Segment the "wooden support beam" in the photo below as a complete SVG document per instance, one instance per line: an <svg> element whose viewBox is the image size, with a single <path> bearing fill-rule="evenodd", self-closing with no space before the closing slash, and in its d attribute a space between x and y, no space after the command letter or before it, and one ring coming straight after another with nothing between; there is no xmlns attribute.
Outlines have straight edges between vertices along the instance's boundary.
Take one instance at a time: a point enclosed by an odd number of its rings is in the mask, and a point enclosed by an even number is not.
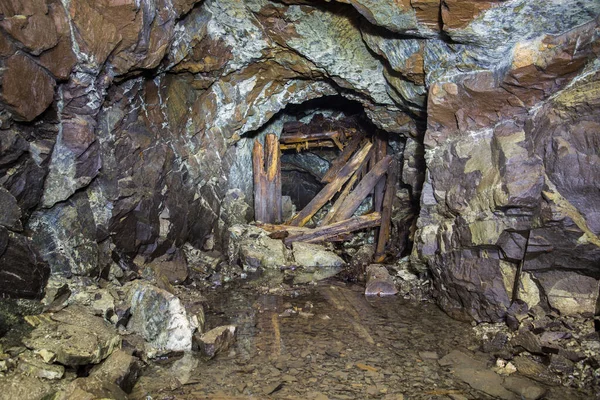
<svg viewBox="0 0 600 400"><path fill-rule="evenodd" d="M267 213L266 190L265 183L266 181L264 167L264 146L257 140L255 140L252 153L254 192L254 198L255 220L267 222Z"/></svg>
<svg viewBox="0 0 600 400"><path fill-rule="evenodd" d="M348 196L331 221L334 222L345 220L351 217L362 202L373 189L377 183L387 171L392 161L392 156L386 156L374 166L374 168L366 174L356 187Z"/></svg>
<svg viewBox="0 0 600 400"><path fill-rule="evenodd" d="M393 161L388 171L384 199L383 198L381 225L379 229L376 249L374 257L374 261L378 263L383 262L385 258L385 249L390 236L391 228L391 220L393 201L395 196L398 172L398 165L397 161Z"/></svg>
<svg viewBox="0 0 600 400"><path fill-rule="evenodd" d="M362 164L369 153L372 146L371 142L367 142L363 146L344 166L339 172L336 178L330 183L325 186L313 199L313 200L290 221L290 225L295 226L304 226L316 212L320 210L340 189L343 185Z"/></svg>
<svg viewBox="0 0 600 400"><path fill-rule="evenodd" d="M364 138L364 134L354 136L346 146L342 152L332 163L331 167L326 173L321 180L322 183L327 183L331 182L350 158L356 151L359 147Z"/></svg>
<svg viewBox="0 0 600 400"><path fill-rule="evenodd" d="M281 143L286 144L300 143L308 141L317 141L335 138L339 138L341 134L338 130L334 131L308 132L299 131L295 132L285 132L281 134L280 141Z"/></svg>
<svg viewBox="0 0 600 400"><path fill-rule="evenodd" d="M369 154L361 164L357 170L352 176L345 186L343 190L338 197L330 209L325 217L320 221L320 225L323 226L331 223L335 215L338 211L354 187L360 176L362 176L365 169L367 165L375 154L374 149L376 148L372 147Z"/></svg>
<svg viewBox="0 0 600 400"><path fill-rule="evenodd" d="M381 212L384 194L385 187L386 183L384 179L381 179L376 185L374 189L373 196L373 207L374 211ZM375 140L374 146L376 155L374 157L377 163L378 162L387 156L387 141L377 136Z"/></svg>
<svg viewBox="0 0 600 400"><path fill-rule="evenodd" d="M268 134L265 138L265 147L260 142L255 141L252 154L253 164L254 198L255 220L270 223L276 223L281 222L282 218L281 195L281 164L280 157L279 142L276 135Z"/></svg>
<svg viewBox="0 0 600 400"><path fill-rule="evenodd" d="M289 144L281 144L280 147L281 150L286 150L293 149L299 152L303 150L307 150L313 148L335 148L336 144L331 140L322 140L324 141L308 142Z"/></svg>
<svg viewBox="0 0 600 400"><path fill-rule="evenodd" d="M282 196L281 171L280 144L277 136L273 134L267 134L265 138L266 165L267 195L267 208L268 218L267 222L279 223L282 222Z"/></svg>
<svg viewBox="0 0 600 400"><path fill-rule="evenodd" d="M337 239L341 235L347 234L355 231L374 227L380 225L381 221L381 213L371 213L366 215L355 217L329 225L311 229L309 232L291 235L284 239L284 243L287 245L294 242L304 242L311 243L315 242L326 241L329 239Z"/></svg>

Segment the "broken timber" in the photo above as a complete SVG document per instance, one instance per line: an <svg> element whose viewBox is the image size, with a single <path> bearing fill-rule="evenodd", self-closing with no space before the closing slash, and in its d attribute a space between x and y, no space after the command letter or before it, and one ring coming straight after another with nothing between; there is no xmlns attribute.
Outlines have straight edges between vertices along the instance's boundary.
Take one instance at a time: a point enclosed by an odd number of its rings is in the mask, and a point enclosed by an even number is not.
<svg viewBox="0 0 600 400"><path fill-rule="evenodd" d="M387 176L387 182L385 190L385 194L383 199L381 225L379 229L375 254L374 259L375 262L383 262L385 258L385 249L390 236L391 226L391 216L394 197L396 193L396 184L398 168L397 162L393 161L390 167Z"/></svg>
<svg viewBox="0 0 600 400"><path fill-rule="evenodd" d="M353 215L363 201L387 171L392 161L392 156L386 156L373 167L363 178L352 192L348 195L331 221L336 222L347 219Z"/></svg>
<svg viewBox="0 0 600 400"><path fill-rule="evenodd" d="M368 228L379 226L381 222L381 213L371 213L361 216L354 217L336 223L312 229L308 228L301 228L284 225L262 224L256 225L264 229L275 233L288 232L287 237L284 233L279 236L286 236L283 242L287 245L294 242L305 242L309 243L333 240L335 240L341 235Z"/></svg>
<svg viewBox="0 0 600 400"><path fill-rule="evenodd" d="M319 210L339 191L344 184L361 165L369 153L372 145L369 141L356 153L352 157L344 166L334 180L323 188L308 205L295 216L289 224L293 226L304 226L312 217Z"/></svg>
<svg viewBox="0 0 600 400"><path fill-rule="evenodd" d="M255 199L255 219L258 226L270 232L270 238L283 240L286 245L295 242L347 241L351 239L354 232L365 229L375 228L376 247L374 262L382 262L385 257L386 246L390 236L392 203L395 196L398 164L387 152L388 143L385 137L374 134L370 140L351 123L344 125L333 124L317 114L308 124L298 122L286 123L279 139L274 135L267 135L263 145L256 141L253 151L253 160ZM300 151L324 147L337 148L341 151L321 180L325 185L309 204L284 225L278 225L281 221L281 171L280 150ZM322 207L329 202L333 203L330 210L318 223L319 227L311 229L304 227ZM372 195L372 213L360 216L352 216L368 196Z"/></svg>
<svg viewBox="0 0 600 400"><path fill-rule="evenodd" d="M281 167L279 141L276 135L271 134L267 134L265 138L265 144L264 148L258 141L255 141L252 155L253 161L254 191L255 220L267 223L278 223L282 221L281 192Z"/></svg>

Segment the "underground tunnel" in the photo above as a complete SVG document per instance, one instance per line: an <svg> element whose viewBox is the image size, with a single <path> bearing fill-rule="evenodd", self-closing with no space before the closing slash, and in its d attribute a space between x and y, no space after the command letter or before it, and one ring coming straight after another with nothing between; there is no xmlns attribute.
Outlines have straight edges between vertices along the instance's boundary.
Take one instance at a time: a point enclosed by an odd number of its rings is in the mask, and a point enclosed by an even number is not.
<svg viewBox="0 0 600 400"><path fill-rule="evenodd" d="M0 7L0 398L15 399L368 399L591 399L600 394L600 5L597 1L365 0L5 0Z"/></svg>

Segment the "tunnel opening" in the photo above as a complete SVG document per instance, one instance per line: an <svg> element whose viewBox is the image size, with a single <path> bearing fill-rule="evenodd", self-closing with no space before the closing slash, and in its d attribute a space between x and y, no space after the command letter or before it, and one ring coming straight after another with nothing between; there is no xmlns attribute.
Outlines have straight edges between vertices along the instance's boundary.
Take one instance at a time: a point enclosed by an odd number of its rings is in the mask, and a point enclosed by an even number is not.
<svg viewBox="0 0 600 400"><path fill-rule="evenodd" d="M414 225L418 211L418 198L414 197L423 181L407 183L403 179L403 170L409 159L420 157L414 146L409 146L406 158L407 138L401 135L391 134L376 127L366 115L360 103L338 96L329 96L286 107L274 118L278 123L271 122L255 139L253 159L255 220L274 237L281 238L288 247L297 241L326 244L335 248L351 263L356 252L364 245L373 247L373 254L360 263L395 262L409 254L412 248ZM280 175L265 183L270 170L277 168ZM354 273L364 274L365 264ZM274 214L269 215L269 210L276 210ZM280 157L273 157L275 151Z"/></svg>

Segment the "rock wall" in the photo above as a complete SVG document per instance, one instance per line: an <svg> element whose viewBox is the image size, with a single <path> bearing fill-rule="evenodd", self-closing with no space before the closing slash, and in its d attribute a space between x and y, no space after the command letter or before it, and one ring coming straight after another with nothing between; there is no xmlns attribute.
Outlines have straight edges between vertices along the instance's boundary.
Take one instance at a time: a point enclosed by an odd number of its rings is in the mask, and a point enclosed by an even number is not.
<svg viewBox="0 0 600 400"><path fill-rule="evenodd" d="M151 259L174 251L188 241L199 248L210 234L225 228L228 218L221 204L228 190L245 185L250 159L247 138L284 107L324 96L341 96L360 103L376 127L407 138L402 176L414 199L421 197L421 211L412 258L414 266L432 272L440 305L452 315L480 320L502 320L513 297L513 287L526 302L565 312L594 311L600 275L598 136L599 4L593 0L581 0L576 7L560 1L346 0L334 2L299 0L170 0L64 0L9 0L0 4L0 293L5 296L40 297L49 274L102 276L111 265L129 269L136 255Z"/></svg>

